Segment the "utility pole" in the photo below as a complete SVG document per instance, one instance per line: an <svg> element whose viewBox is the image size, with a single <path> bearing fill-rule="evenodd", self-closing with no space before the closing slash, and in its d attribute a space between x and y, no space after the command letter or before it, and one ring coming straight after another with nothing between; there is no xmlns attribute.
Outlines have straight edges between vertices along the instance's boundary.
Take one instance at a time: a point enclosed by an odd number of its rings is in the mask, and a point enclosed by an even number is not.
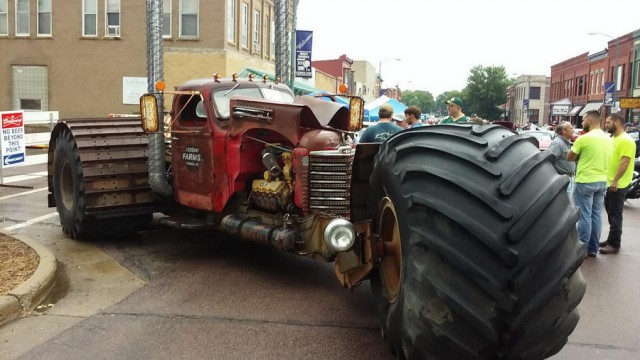
<svg viewBox="0 0 640 360"><path fill-rule="evenodd" d="M289 82L289 58L290 60L289 52L288 29L288 6L289 0L275 0L275 70L275 76L284 82Z"/></svg>

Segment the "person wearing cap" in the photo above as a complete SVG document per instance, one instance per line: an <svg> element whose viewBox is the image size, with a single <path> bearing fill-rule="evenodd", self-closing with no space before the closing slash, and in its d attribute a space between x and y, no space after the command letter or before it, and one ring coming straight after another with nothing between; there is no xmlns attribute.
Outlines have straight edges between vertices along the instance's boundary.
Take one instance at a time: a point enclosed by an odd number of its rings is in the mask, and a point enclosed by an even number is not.
<svg viewBox="0 0 640 360"><path fill-rule="evenodd" d="M419 127L423 125L420 119L421 115L421 110L418 106L412 105L405 109L404 112L406 127L407 128Z"/></svg>
<svg viewBox="0 0 640 360"><path fill-rule="evenodd" d="M454 123L464 123L469 121L469 117L465 115L462 111L462 100L457 97L453 97L446 101L447 107L448 116L441 121L440 124Z"/></svg>
<svg viewBox="0 0 640 360"><path fill-rule="evenodd" d="M400 126L401 128L405 129L407 128L407 124L406 119L404 114L399 114L394 113L392 117L396 125Z"/></svg>
<svg viewBox="0 0 640 360"><path fill-rule="evenodd" d="M388 104L382 104L379 109L379 121L375 124L367 128L362 134L359 140L359 143L380 143L385 141L394 134L404 129L392 122L393 110L392 106Z"/></svg>

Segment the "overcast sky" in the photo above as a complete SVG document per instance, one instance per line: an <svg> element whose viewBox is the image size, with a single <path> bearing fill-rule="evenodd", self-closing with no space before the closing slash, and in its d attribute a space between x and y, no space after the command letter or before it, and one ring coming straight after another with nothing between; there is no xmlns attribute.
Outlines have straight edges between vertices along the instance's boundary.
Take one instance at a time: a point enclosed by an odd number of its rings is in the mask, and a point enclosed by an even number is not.
<svg viewBox="0 0 640 360"><path fill-rule="evenodd" d="M298 30L314 30L313 47L313 60L334 59L345 53L351 59L369 61L377 70L382 60L382 76L385 87L399 85L401 89L424 90L431 92L435 98L444 91L464 89L471 68L476 65L491 66L504 66L509 76L524 74L550 76L550 66L585 52L597 52L607 48L609 39L605 36L587 34L599 32L615 38L640 29L640 0L553 0L522 1L514 0L457 0L451 1L395 0L299 0L297 24Z"/></svg>

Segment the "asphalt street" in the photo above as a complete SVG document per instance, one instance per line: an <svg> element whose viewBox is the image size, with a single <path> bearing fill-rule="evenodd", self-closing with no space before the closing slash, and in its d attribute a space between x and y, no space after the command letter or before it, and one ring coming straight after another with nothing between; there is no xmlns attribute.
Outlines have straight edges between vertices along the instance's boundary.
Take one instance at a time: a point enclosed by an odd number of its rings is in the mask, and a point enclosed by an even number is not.
<svg viewBox="0 0 640 360"><path fill-rule="evenodd" d="M5 171L5 176L16 181L11 183L34 188L0 188L0 226L35 240L50 248L59 262L56 291L39 309L0 328L0 359L201 359L393 359L381 337L368 284L364 284L353 292L340 288L330 264L309 260L251 244L236 242L216 232L188 232L168 229L155 225L133 237L116 241L80 242L63 237L55 210L46 206L46 177L44 164ZM581 320L564 349L551 359L591 359L634 360L640 358L640 318L636 310L640 289L637 285L640 271L640 202L636 199L626 206L622 251L617 255L601 255L594 259L587 259L581 268L587 283L587 292L580 306Z"/></svg>

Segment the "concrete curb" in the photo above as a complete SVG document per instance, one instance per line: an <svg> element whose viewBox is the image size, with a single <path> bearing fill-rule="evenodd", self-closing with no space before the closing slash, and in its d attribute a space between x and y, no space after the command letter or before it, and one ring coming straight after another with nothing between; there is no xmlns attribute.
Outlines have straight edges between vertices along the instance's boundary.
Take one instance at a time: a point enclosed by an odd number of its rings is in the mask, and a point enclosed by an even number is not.
<svg viewBox="0 0 640 360"><path fill-rule="evenodd" d="M11 233L0 228L0 232L6 235L22 242L33 249L39 255L39 264L35 272L30 278L10 291L8 295L0 296L0 326L7 322L20 316L24 313L32 310L49 295L54 286L57 264L56 258L51 251L44 246L24 236Z"/></svg>

